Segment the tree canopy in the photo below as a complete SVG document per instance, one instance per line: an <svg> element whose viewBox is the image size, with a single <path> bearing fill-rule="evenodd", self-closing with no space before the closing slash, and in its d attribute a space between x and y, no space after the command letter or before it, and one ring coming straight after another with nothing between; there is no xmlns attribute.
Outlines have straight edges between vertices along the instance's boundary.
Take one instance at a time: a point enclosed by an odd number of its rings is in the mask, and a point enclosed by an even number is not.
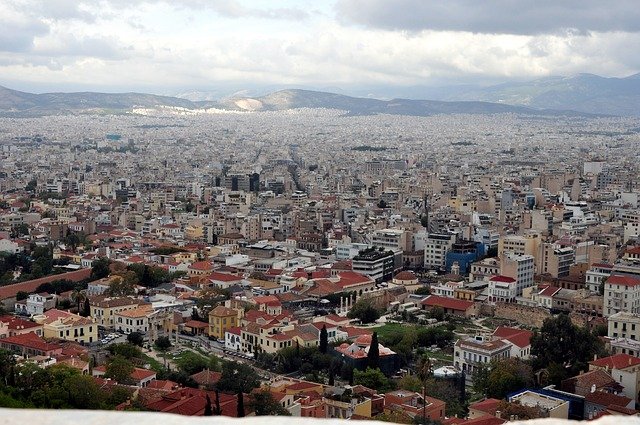
<svg viewBox="0 0 640 425"><path fill-rule="evenodd" d="M370 323L374 322L381 316L381 312L373 306L370 300L364 299L359 299L353 306L349 312L347 316L352 319L359 319L363 323Z"/></svg>

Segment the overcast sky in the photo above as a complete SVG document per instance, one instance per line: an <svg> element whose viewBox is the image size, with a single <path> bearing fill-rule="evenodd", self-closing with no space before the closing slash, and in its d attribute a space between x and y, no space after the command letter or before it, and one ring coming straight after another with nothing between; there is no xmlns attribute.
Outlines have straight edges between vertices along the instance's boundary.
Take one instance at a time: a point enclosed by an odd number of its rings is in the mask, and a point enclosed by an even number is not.
<svg viewBox="0 0 640 425"><path fill-rule="evenodd" d="M587 72L607 76L626 76L640 71L640 7L637 0L333 0L177 0L173 1L101 0L0 0L0 85L31 91L103 90L108 91L134 90L167 93L185 90L212 90L225 86L284 86L333 87L347 90L352 87L403 86L485 83Z"/></svg>

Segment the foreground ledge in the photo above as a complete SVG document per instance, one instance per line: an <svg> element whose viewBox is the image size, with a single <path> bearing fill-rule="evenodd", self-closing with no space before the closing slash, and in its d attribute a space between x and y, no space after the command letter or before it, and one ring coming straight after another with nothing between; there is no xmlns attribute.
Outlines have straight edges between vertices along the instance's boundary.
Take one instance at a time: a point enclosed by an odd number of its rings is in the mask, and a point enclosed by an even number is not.
<svg viewBox="0 0 640 425"><path fill-rule="evenodd" d="M0 409L0 425L66 425L71 424L94 425L159 425L178 425L209 424L214 423L218 425L227 423L237 425L309 425L310 422L314 422L318 425L344 423L343 419L322 419L291 417L250 417L239 419L222 416L204 417L193 417L151 412L130 412L75 410ZM640 424L640 417L618 416L607 416L588 423L592 425L605 425ZM526 421L516 421L511 424L515 425L523 424L530 425L576 425L575 421L548 418ZM354 421L361 425L385 424L390 423L373 421Z"/></svg>

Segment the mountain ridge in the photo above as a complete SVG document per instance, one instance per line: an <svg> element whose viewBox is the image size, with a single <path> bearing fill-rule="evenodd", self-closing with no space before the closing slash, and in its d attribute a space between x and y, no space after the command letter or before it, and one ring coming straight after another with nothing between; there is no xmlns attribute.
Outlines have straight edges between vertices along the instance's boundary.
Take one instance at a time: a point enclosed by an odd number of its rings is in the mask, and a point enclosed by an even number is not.
<svg viewBox="0 0 640 425"><path fill-rule="evenodd" d="M59 92L36 94L19 91L0 86L0 114L6 116L34 116L72 114L91 112L122 113L130 112L135 108L178 108L195 111L211 108L233 111L276 111L303 108L319 108L343 110L353 115L393 114L398 115L428 116L438 114L484 114L507 113L534 115L582 115L591 115L567 110L552 110L519 105L510 105L505 103L470 100L459 101L421 100L399 98L388 100L347 96L341 94L301 89L291 89L281 90L257 97L242 97L230 98L217 101L192 101L188 99L135 92L119 93L82 92L63 93Z"/></svg>

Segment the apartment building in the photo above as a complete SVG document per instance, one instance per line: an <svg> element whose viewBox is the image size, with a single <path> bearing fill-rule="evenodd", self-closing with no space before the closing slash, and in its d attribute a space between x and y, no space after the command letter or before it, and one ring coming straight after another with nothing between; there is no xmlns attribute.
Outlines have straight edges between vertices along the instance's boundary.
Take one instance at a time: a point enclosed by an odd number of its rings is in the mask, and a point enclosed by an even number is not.
<svg viewBox="0 0 640 425"><path fill-rule="evenodd" d="M501 264L500 268L502 276L506 276L516 280L516 296L521 296L524 289L534 285L534 278L535 270L534 257L530 255L507 254L501 258Z"/></svg>
<svg viewBox="0 0 640 425"><path fill-rule="evenodd" d="M605 281L604 296L604 316L610 316L619 312L624 312L637 314L640 313L640 278L632 276L628 276L613 274Z"/></svg>
<svg viewBox="0 0 640 425"><path fill-rule="evenodd" d="M456 241L456 234L429 233L424 244L424 264L425 268L434 269L439 269L444 270L446 266L446 254L452 249L453 245Z"/></svg>

